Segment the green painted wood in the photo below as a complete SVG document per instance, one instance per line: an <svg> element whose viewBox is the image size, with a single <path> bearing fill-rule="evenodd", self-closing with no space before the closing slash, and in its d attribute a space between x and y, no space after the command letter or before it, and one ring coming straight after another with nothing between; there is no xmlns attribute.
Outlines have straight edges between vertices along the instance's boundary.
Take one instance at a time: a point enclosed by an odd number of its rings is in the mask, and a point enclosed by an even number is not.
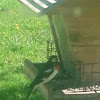
<svg viewBox="0 0 100 100"><path fill-rule="evenodd" d="M60 50L58 42L59 41L57 35L56 36L56 31L54 27L55 27L54 24L52 14L48 14L48 17L50 24L53 36L53 37L55 44L58 55L61 62L62 62L62 59Z"/></svg>
<svg viewBox="0 0 100 100"><path fill-rule="evenodd" d="M73 57L72 50L69 39L68 35L65 30L62 17L61 15L53 15L52 18L51 27L54 33L53 32L54 36L54 39L56 36L56 41L55 39L58 49L59 49L59 53L61 57L63 64L67 72L70 73L71 64L74 59Z"/></svg>

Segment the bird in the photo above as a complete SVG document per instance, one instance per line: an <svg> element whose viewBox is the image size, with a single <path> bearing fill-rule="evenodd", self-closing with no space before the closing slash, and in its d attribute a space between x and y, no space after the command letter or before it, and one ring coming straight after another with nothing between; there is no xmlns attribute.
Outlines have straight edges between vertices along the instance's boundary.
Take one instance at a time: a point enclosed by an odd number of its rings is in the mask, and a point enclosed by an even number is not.
<svg viewBox="0 0 100 100"><path fill-rule="evenodd" d="M30 85L29 89L30 87L30 89L27 95L25 100L27 100L33 90L35 90L38 85L46 83L53 79L57 74L59 72L60 68L59 63L58 65L58 60L57 56L54 55L50 56L50 57L46 63L46 65L44 69L37 74L37 75Z"/></svg>

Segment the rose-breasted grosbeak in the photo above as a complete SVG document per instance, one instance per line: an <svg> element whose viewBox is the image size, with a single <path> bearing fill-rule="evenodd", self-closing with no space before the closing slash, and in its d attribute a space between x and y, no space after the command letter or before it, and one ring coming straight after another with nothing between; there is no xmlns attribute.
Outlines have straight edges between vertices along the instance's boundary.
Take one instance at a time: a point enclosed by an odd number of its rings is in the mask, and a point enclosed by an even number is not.
<svg viewBox="0 0 100 100"><path fill-rule="evenodd" d="M43 71L40 71L30 85L30 90L25 100L27 100L27 99L31 93L32 91L33 90L39 85L47 82L54 78L59 71L59 68L57 56L51 56L47 62L45 68L44 67Z"/></svg>

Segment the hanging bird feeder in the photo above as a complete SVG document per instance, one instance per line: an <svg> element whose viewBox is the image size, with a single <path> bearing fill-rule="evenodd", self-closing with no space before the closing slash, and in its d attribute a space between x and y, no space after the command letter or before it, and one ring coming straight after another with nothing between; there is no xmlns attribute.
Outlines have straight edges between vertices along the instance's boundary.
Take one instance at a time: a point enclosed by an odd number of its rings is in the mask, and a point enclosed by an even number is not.
<svg viewBox="0 0 100 100"><path fill-rule="evenodd" d="M47 100L85 100L83 99L90 100L99 100L100 98L100 62L99 64L100 58L100 0L18 0L28 7L34 12L34 15L38 16L47 15L50 23L52 32L54 39L59 60L60 67L62 68L61 73L53 80L45 84L43 84L37 87L38 89L42 94L45 98ZM33 70L37 64L35 64L29 61L30 60L25 60L25 71L30 79L33 80L33 78L37 73L37 69Z"/></svg>

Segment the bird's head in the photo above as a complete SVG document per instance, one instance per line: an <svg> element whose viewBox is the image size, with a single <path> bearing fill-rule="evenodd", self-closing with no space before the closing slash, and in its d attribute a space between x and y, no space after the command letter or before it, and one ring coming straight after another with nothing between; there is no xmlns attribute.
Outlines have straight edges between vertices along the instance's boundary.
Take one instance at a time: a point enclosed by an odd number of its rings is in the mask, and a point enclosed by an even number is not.
<svg viewBox="0 0 100 100"><path fill-rule="evenodd" d="M58 63L58 59L57 56L51 56L48 61L49 64L57 64Z"/></svg>
<svg viewBox="0 0 100 100"><path fill-rule="evenodd" d="M51 65L49 66L54 67L54 70L55 68L58 72L59 71L58 60L57 56L51 56L48 61L48 63L47 61L48 65Z"/></svg>

